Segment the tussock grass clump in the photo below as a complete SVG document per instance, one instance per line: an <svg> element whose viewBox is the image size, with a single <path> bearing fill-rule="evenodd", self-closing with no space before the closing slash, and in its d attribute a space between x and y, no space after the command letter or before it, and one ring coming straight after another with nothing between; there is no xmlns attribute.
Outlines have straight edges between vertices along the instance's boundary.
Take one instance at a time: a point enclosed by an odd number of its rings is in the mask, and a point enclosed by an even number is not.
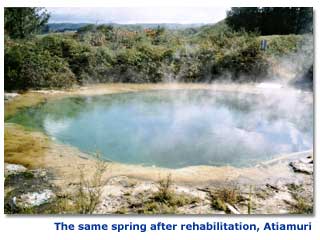
<svg viewBox="0 0 320 240"><path fill-rule="evenodd" d="M145 201L140 209L138 209L138 213L151 214L155 214L159 213L164 214L173 214L178 212L178 208L186 205L193 204L200 200L194 197L184 194L179 194L175 192L172 188L173 183L171 175L168 175L167 177L159 180L158 185L158 190L146 201Z"/></svg>
<svg viewBox="0 0 320 240"><path fill-rule="evenodd" d="M229 188L225 187L225 188L218 189L210 192L211 204L212 208L226 212L228 212L228 209L226 203L233 205L234 205L242 200L241 195L239 189L235 187L231 187Z"/></svg>
<svg viewBox="0 0 320 240"><path fill-rule="evenodd" d="M158 191L154 194L153 199L158 202L165 203L169 202L172 200L174 193L171 188L173 183L171 175L169 175L164 179L160 179L158 183L159 184L158 189Z"/></svg>
<svg viewBox="0 0 320 240"><path fill-rule="evenodd" d="M219 210L226 212L227 211L227 207L224 201L219 198L212 198L212 202L211 205L214 209Z"/></svg>
<svg viewBox="0 0 320 240"><path fill-rule="evenodd" d="M308 201L304 198L300 196L296 196L296 202L293 206L292 204L291 213L294 214L312 214L313 212L313 205Z"/></svg>
<svg viewBox="0 0 320 240"><path fill-rule="evenodd" d="M238 189L234 187L230 188L226 188L220 189L215 193L217 197L224 201L229 203L230 204L236 204L240 199L240 194L239 189Z"/></svg>
<svg viewBox="0 0 320 240"><path fill-rule="evenodd" d="M312 214L313 212L313 202L311 197L311 200L307 198L308 197L304 195L305 191L304 187L302 185L290 184L288 187L288 189L291 193L292 196L295 201L295 203L291 204L291 206L290 213L295 214Z"/></svg>

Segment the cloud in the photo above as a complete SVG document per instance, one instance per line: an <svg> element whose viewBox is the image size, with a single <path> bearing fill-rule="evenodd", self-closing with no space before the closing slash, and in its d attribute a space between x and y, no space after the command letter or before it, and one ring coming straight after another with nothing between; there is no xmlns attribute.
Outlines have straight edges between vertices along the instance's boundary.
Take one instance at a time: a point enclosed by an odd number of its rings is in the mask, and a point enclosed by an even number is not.
<svg viewBox="0 0 320 240"><path fill-rule="evenodd" d="M118 7L114 8L48 8L48 10L51 14L50 22L61 23L61 22L86 23L119 23L123 24L144 23L180 23L184 24L189 23L215 23L225 18L228 8L224 8L220 7L216 8L210 7L205 8L203 7L150 7Z"/></svg>

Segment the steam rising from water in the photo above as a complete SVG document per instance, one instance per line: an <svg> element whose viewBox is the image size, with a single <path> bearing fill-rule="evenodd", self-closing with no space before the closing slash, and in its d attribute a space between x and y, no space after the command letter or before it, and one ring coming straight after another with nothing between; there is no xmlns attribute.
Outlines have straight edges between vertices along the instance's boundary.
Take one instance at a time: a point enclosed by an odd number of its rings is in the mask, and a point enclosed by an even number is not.
<svg viewBox="0 0 320 240"><path fill-rule="evenodd" d="M77 98L70 98L44 104L44 105L25 110L8 120L31 127L40 129L58 140L75 146L86 152L100 152L104 158L127 163L176 168L194 165L215 165L251 166L261 161L267 160L277 155L305 150L312 148L313 130L312 101L311 95L293 90L268 88L267 84L263 89L259 88L259 94L252 94L236 92L220 92L208 90L178 90L156 91Z"/></svg>
<svg viewBox="0 0 320 240"><path fill-rule="evenodd" d="M287 88L293 85L296 81L300 80L304 81L308 84L312 79L305 79L306 73L313 67L314 59L314 42L313 35L302 35L302 39L296 48L296 51L292 51L286 54L278 56L273 56L273 58L268 60L273 62L268 75L268 79L263 80L266 81L271 81L276 82Z"/></svg>

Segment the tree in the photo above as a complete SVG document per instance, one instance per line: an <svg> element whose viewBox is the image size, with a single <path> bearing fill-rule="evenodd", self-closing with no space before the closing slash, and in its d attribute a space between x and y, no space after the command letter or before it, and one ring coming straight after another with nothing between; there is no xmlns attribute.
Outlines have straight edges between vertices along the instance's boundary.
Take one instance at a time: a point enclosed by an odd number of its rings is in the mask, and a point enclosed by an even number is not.
<svg viewBox="0 0 320 240"><path fill-rule="evenodd" d="M5 22L4 23L5 32L12 38L18 39L22 39L28 37L33 34L39 33L46 25L48 21L50 16L47 11L43 8L13 7L5 8L4 17Z"/></svg>
<svg viewBox="0 0 320 240"><path fill-rule="evenodd" d="M78 34L82 34L84 33L96 31L97 26L94 24L88 24L84 26L79 28L77 31Z"/></svg>
<svg viewBox="0 0 320 240"><path fill-rule="evenodd" d="M250 32L257 31L263 35L282 34L294 34L309 33L313 31L313 9L309 7L266 7L262 8L252 7L235 7L228 11L227 14L226 22L229 26L235 30L245 29L245 30Z"/></svg>
<svg viewBox="0 0 320 240"><path fill-rule="evenodd" d="M50 52L40 46L36 42L31 41L23 44L19 43L14 43L9 47L5 47L5 56L4 73L5 79L4 86L6 90L29 89L54 88L69 87L76 82L75 76L69 68L68 62L64 59L57 56L52 56Z"/></svg>

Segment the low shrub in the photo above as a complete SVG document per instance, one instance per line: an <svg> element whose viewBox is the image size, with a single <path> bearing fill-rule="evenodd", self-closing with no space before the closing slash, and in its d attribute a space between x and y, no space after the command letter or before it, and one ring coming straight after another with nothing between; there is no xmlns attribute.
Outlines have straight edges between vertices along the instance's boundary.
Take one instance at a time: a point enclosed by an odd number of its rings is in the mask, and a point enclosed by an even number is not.
<svg viewBox="0 0 320 240"><path fill-rule="evenodd" d="M190 35L183 31L163 29L148 30L119 28L114 28L107 26L90 26L74 34L66 33L56 33L25 40L13 40L8 37L5 38L5 89L54 88L69 87L73 84L80 84L104 82L150 83L166 82L171 80L185 82L210 82L225 78L235 81L257 81L266 76L274 61L284 55L295 53L301 49L306 53L302 56L310 56L310 47L305 50L305 45L312 46L310 37L298 35L260 37L255 33L235 32L221 23L217 28L204 27L196 30ZM268 39L268 49L263 51L259 48L261 39ZM311 56L303 70L307 71L312 63Z"/></svg>
<svg viewBox="0 0 320 240"><path fill-rule="evenodd" d="M76 82L75 76L69 68L68 63L63 59L57 56L53 56L47 51L38 47L35 43L22 43L24 44L17 43L9 48L5 48L5 67L4 71L5 75L5 90L22 89L24 90L30 88L36 89L47 88L55 88L70 87Z"/></svg>

